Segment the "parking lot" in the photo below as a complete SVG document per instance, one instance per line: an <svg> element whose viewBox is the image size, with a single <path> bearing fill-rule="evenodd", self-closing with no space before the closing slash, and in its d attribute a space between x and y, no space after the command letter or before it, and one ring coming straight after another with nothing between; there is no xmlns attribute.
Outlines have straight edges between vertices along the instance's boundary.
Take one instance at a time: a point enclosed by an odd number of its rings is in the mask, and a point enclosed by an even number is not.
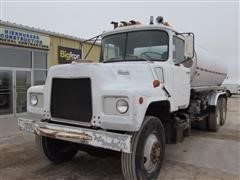
<svg viewBox="0 0 240 180"><path fill-rule="evenodd" d="M190 179L222 179L220 180L240 179L240 104L240 96L234 96L229 98L227 120L226 124L220 129L218 133L213 133L195 130L192 131L192 135L185 139L183 143L167 145L165 161L158 179L181 179L185 180ZM0 180L15 179L54 179L65 180L69 179L90 180L106 179L113 180L119 180L123 179L119 157L97 158L81 152L70 162L64 164L54 165L46 161L40 157L34 143L34 136L17 131L16 118L0 118Z"/></svg>

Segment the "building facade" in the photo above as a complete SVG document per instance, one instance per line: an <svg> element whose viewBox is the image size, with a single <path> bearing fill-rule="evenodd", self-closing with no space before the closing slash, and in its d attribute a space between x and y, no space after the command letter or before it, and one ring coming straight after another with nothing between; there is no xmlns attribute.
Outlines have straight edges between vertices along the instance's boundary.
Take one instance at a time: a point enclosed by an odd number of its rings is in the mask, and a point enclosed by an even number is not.
<svg viewBox="0 0 240 180"><path fill-rule="evenodd" d="M71 63L74 60L78 60L82 59L91 47L92 43L82 43L83 39L75 37L39 29L29 27L3 21L0 21L0 116L5 115L15 115L26 112L26 99L27 89L31 86L44 84L49 67L59 64ZM89 56L85 59L98 62L100 54L100 45L94 45Z"/></svg>

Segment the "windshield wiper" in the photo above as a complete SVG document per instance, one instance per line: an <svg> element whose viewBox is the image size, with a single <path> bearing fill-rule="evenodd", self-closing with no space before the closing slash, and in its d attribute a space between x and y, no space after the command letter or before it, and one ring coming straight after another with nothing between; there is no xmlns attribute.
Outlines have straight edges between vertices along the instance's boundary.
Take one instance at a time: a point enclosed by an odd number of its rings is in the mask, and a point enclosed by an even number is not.
<svg viewBox="0 0 240 180"><path fill-rule="evenodd" d="M102 61L102 63L106 63L119 62L128 62L141 61L145 61L153 63L154 61L151 60L146 58L131 59L124 59L126 60L115 58L110 58L112 59Z"/></svg>
<svg viewBox="0 0 240 180"><path fill-rule="evenodd" d="M141 60L145 60L145 61L153 63L154 61L145 57L141 57Z"/></svg>
<svg viewBox="0 0 240 180"><path fill-rule="evenodd" d="M108 63L113 62L120 62L125 60L118 58L110 58L110 59L102 61L102 63L107 63L110 62Z"/></svg>

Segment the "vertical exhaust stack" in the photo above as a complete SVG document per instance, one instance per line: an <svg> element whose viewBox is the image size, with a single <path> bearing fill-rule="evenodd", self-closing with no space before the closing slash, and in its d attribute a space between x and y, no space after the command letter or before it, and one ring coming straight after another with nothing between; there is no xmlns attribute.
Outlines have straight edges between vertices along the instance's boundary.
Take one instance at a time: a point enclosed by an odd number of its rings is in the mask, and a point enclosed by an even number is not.
<svg viewBox="0 0 240 180"><path fill-rule="evenodd" d="M150 20L149 25L153 25L154 23L153 24L154 18L153 16L150 16Z"/></svg>

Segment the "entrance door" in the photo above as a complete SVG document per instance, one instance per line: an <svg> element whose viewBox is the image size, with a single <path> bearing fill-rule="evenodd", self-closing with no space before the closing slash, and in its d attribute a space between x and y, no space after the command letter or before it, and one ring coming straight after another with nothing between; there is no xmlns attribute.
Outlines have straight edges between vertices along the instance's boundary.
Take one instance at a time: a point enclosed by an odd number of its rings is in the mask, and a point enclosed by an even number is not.
<svg viewBox="0 0 240 180"><path fill-rule="evenodd" d="M13 71L8 70L4 70L0 69L0 115L7 115L12 114L14 113L13 102Z"/></svg>
<svg viewBox="0 0 240 180"><path fill-rule="evenodd" d="M15 73L15 98L16 106L15 104L16 109L16 113L22 113L27 111L27 91L28 89L31 85L31 71L20 70L16 70Z"/></svg>
<svg viewBox="0 0 240 180"><path fill-rule="evenodd" d="M27 90L31 85L31 70L28 70L24 69L24 70L12 68L7 68L3 69L0 69L0 115L15 115L18 113L23 113L27 111Z"/></svg>

